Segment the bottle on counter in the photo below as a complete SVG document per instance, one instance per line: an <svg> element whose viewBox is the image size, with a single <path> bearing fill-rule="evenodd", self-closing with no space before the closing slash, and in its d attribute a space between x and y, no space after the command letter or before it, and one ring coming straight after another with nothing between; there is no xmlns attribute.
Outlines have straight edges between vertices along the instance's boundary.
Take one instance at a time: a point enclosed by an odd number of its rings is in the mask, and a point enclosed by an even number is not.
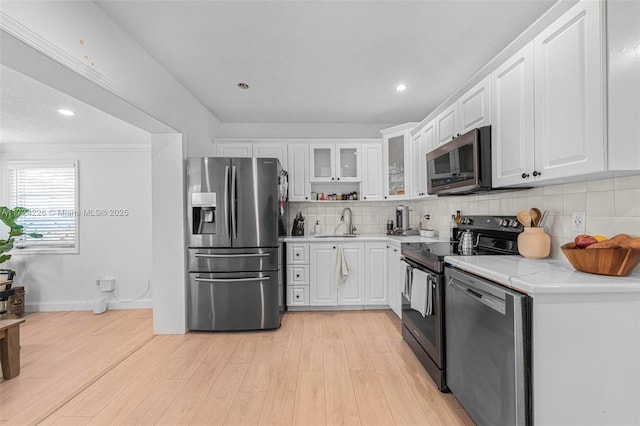
<svg viewBox="0 0 640 426"><path fill-rule="evenodd" d="M321 233L321 227L319 223L319 219L318 221L317 219L314 228L314 234L316 235L320 235Z"/></svg>
<svg viewBox="0 0 640 426"><path fill-rule="evenodd" d="M450 240L452 241L457 240L458 223L457 223L455 215L451 215L451 220L449 225L450 231Z"/></svg>
<svg viewBox="0 0 640 426"><path fill-rule="evenodd" d="M456 212L455 221L457 225L459 225L461 221L461 214L460 210L457 210Z"/></svg>

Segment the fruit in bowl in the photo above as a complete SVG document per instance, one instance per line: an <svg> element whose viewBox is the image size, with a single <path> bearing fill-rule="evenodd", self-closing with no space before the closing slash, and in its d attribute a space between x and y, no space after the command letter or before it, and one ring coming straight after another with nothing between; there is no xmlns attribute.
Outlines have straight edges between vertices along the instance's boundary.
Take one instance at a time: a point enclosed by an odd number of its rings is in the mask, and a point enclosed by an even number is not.
<svg viewBox="0 0 640 426"><path fill-rule="evenodd" d="M616 276L627 276L637 268L640 263L640 237L634 238L626 234L619 234L609 239L602 236L592 237L584 234L576 237L573 242L566 244L561 247L563 253L567 259L576 270L589 273Z"/></svg>

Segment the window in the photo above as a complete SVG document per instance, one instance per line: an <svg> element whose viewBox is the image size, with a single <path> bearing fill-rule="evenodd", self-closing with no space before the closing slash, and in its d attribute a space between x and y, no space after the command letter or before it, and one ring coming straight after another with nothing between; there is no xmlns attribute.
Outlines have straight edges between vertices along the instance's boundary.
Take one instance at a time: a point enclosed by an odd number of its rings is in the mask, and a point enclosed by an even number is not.
<svg viewBox="0 0 640 426"><path fill-rule="evenodd" d="M19 219L18 223L24 226L25 233L40 233L44 237L36 239L26 236L22 236L16 239L15 248L31 251L77 252L78 246L78 219L77 174L78 166L77 161L50 161L46 162L8 162L8 179L9 189L8 194L9 208L20 206L26 208L30 211Z"/></svg>

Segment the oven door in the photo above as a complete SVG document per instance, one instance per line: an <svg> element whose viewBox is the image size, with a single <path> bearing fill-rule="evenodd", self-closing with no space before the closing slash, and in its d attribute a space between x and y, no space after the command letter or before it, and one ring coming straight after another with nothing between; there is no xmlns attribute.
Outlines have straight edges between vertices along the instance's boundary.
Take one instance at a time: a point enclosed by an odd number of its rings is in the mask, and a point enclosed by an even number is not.
<svg viewBox="0 0 640 426"><path fill-rule="evenodd" d="M414 296L423 297L423 291L419 291L414 287L416 283L410 284L406 290L402 293L402 323L419 343L433 361L442 369L444 369L444 319L443 314L444 303L443 299L444 293L444 279L442 275L436 274L417 264L407 259L403 259L413 268L422 271L427 275L427 291L431 292L431 312L427 315L423 315L422 303L415 300L413 304L410 297Z"/></svg>

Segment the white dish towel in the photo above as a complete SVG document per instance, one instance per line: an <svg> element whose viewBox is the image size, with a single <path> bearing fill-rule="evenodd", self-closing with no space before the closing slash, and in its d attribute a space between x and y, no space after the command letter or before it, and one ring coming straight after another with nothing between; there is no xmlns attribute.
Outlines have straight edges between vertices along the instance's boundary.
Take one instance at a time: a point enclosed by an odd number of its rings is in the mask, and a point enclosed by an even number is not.
<svg viewBox="0 0 640 426"><path fill-rule="evenodd" d="M428 275L424 272L418 269L414 269L413 272L411 291L410 304L411 308L419 312L423 317L431 314L432 310L431 304L432 298L428 296L430 292L429 290Z"/></svg>
<svg viewBox="0 0 640 426"><path fill-rule="evenodd" d="M398 276L399 281L403 284L403 288L401 292L407 299L410 299L412 272L413 268L409 264L402 259L400 262L400 272Z"/></svg>
<svg viewBox="0 0 640 426"><path fill-rule="evenodd" d="M338 245L337 248L336 264L335 269L335 283L336 287L340 287L344 282L347 278L349 274L349 268L345 254L342 245Z"/></svg>

